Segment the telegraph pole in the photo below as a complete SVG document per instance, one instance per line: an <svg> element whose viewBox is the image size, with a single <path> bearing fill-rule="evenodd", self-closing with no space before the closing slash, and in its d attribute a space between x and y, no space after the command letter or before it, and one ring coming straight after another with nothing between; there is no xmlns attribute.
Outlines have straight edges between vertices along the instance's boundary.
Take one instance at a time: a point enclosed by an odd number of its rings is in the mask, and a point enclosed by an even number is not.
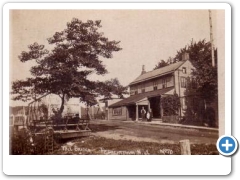
<svg viewBox="0 0 240 180"><path fill-rule="evenodd" d="M212 21L211 10L209 10L209 17L210 31L210 35L211 49L212 64L213 67L215 67L215 63L214 52L214 42L213 38L212 25Z"/></svg>

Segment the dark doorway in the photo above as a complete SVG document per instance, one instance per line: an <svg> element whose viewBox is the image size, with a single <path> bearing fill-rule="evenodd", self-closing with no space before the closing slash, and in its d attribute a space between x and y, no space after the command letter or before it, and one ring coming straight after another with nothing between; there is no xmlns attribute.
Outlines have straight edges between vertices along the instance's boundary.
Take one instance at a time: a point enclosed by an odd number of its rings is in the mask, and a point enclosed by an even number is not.
<svg viewBox="0 0 240 180"><path fill-rule="evenodd" d="M138 105L138 117L139 117L139 119L142 119L142 120L146 119L146 114L148 110L148 106L147 105ZM145 111L145 114L144 117L142 117L142 113L141 113L142 108L144 108ZM143 119L142 119L143 118Z"/></svg>
<svg viewBox="0 0 240 180"><path fill-rule="evenodd" d="M134 105L129 105L131 106L127 106L128 111L129 115L129 118L133 120L137 119L136 118L136 106Z"/></svg>
<svg viewBox="0 0 240 180"><path fill-rule="evenodd" d="M161 118L160 103L160 96L156 96L158 97L153 97L149 98L150 106L151 110L152 108L153 118Z"/></svg>

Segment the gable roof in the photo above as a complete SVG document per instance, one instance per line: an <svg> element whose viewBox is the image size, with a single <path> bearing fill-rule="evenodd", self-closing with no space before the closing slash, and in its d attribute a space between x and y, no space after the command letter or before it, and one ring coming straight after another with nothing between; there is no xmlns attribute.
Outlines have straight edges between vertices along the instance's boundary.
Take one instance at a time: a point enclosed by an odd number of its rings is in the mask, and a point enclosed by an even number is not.
<svg viewBox="0 0 240 180"><path fill-rule="evenodd" d="M177 69L183 64L187 61L179 61L181 62L174 63L164 67L154 70L147 72L143 74L138 77L132 82L128 85L130 85L136 84L142 82L146 80L152 79L163 75L168 74L173 72Z"/></svg>
<svg viewBox="0 0 240 180"><path fill-rule="evenodd" d="M166 88L153 91L151 91L135 95L129 97L113 104L108 107L118 107L127 105L132 104L134 104L139 101L147 97L152 97L164 94L174 89L174 87L170 87Z"/></svg>

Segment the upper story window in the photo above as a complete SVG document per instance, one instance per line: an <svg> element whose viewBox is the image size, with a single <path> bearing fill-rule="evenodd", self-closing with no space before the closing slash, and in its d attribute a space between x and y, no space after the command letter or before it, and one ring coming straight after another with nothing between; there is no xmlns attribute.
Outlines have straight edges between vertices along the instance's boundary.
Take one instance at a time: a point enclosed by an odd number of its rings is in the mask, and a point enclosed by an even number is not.
<svg viewBox="0 0 240 180"><path fill-rule="evenodd" d="M184 75L185 73L186 75L187 71L186 67L182 67L182 71Z"/></svg>
<svg viewBox="0 0 240 180"><path fill-rule="evenodd" d="M138 94L138 90L136 90L134 94L137 95Z"/></svg>
<svg viewBox="0 0 240 180"><path fill-rule="evenodd" d="M153 81L153 90L157 90L158 89L158 85L157 81Z"/></svg>
<svg viewBox="0 0 240 180"><path fill-rule="evenodd" d="M163 78L162 81L162 88L166 88L167 86L167 78Z"/></svg>
<svg viewBox="0 0 240 180"><path fill-rule="evenodd" d="M135 86L131 86L130 89L130 95L134 95L138 93L138 86L134 85Z"/></svg>
<svg viewBox="0 0 240 180"><path fill-rule="evenodd" d="M135 94L135 90L131 90L130 93L130 95L134 95Z"/></svg>
<svg viewBox="0 0 240 180"><path fill-rule="evenodd" d="M146 92L145 91L145 84L143 84L140 86L141 92L142 93Z"/></svg>
<svg viewBox="0 0 240 180"><path fill-rule="evenodd" d="M185 77L181 77L181 86L182 88L186 88L187 84L187 79Z"/></svg>

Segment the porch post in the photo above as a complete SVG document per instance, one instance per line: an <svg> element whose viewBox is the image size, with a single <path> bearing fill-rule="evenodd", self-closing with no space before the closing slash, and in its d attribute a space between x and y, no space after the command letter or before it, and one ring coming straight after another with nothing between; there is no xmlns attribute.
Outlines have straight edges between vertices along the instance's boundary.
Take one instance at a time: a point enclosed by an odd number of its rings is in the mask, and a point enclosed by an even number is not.
<svg viewBox="0 0 240 180"><path fill-rule="evenodd" d="M150 101L148 99L148 112L150 109Z"/></svg>
<svg viewBox="0 0 240 180"><path fill-rule="evenodd" d="M136 104L136 121L138 121L138 104Z"/></svg>
<svg viewBox="0 0 240 180"><path fill-rule="evenodd" d="M161 97L163 96L160 96L160 116L162 120L163 113L162 102Z"/></svg>

